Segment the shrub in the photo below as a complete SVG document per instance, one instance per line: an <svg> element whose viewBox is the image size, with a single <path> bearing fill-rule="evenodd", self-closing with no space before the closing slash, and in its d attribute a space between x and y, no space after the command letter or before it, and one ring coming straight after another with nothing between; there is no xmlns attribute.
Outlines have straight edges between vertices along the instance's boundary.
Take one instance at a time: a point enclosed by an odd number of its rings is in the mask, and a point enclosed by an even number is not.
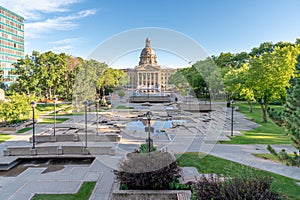
<svg viewBox="0 0 300 200"><path fill-rule="evenodd" d="M279 111L277 111L273 108L268 107L267 112L269 116L278 126L282 126L283 122L283 120L282 113Z"/></svg>
<svg viewBox="0 0 300 200"><path fill-rule="evenodd" d="M194 184L193 195L193 199L199 199L230 200L238 199L249 200L263 199L266 200L273 200L280 199L280 196L275 192L271 190L272 178L269 176L265 176L259 173L255 170L248 170L245 168L242 169L233 177L220 178L212 175L208 178L204 176L197 182ZM242 171L244 173L239 173Z"/></svg>
<svg viewBox="0 0 300 200"><path fill-rule="evenodd" d="M148 153L148 144L141 144L139 148L139 153ZM152 145L151 144L150 151L152 152L157 151L156 147Z"/></svg>
<svg viewBox="0 0 300 200"><path fill-rule="evenodd" d="M283 163L287 165L295 166L300 167L300 159L299 155L295 152L294 151L294 155L290 155L284 150L286 149L282 149L279 153L276 152L274 148L273 148L269 145L268 144L267 149L271 154L275 156Z"/></svg>
<svg viewBox="0 0 300 200"><path fill-rule="evenodd" d="M121 91L118 91L118 94L120 98L124 97L125 96L125 92L123 90L119 90Z"/></svg>
<svg viewBox="0 0 300 200"><path fill-rule="evenodd" d="M161 190L168 189L171 182L180 177L180 169L174 156L167 152L153 152L145 154L135 153L131 153L127 154L127 158L120 162L119 170L115 170L114 173L116 177L121 183L121 185L126 185L130 189L156 190Z"/></svg>

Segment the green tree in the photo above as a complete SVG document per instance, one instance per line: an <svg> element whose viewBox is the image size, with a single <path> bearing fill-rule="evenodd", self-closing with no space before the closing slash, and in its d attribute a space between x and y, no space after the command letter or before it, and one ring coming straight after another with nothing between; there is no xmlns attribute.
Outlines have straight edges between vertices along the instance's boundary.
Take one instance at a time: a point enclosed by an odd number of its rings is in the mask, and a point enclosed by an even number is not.
<svg viewBox="0 0 300 200"><path fill-rule="evenodd" d="M78 68L74 82L73 91L73 100L75 100L75 106L78 107L82 102L86 100L90 100L93 101L97 92L99 92L99 87L98 83L99 77L101 77L104 71L107 67L106 63L101 63L95 60L84 60Z"/></svg>
<svg viewBox="0 0 300 200"><path fill-rule="evenodd" d="M41 97L45 97L49 99L56 95L58 95L62 98L70 99L73 92L73 87L76 75L82 65L83 60L80 58L74 58L63 53L57 54L50 51L41 54L33 50L32 55L26 55L24 59L20 59L15 65L16 69L15 68L14 73L18 75L17 83L13 85L12 89L18 92L25 92L27 95L32 94L36 94Z"/></svg>
<svg viewBox="0 0 300 200"><path fill-rule="evenodd" d="M40 88L38 87L39 83L39 78L37 73L36 73L39 69L35 62L35 58L39 56L41 54L37 53L39 52L33 51L31 56L27 55L26 55L24 59L20 59L15 65L15 70L12 72L17 75L18 75L17 82L14 86L13 89L14 89L18 92L24 92L28 95L31 93L40 93Z"/></svg>
<svg viewBox="0 0 300 200"><path fill-rule="evenodd" d="M249 64L245 63L242 67L238 68L231 68L229 72L228 71L224 77L224 82L226 93L230 95L231 97L236 99L241 98L247 100L249 107L249 111L252 112L252 105L251 103L254 99L255 101L254 96L252 88L252 85L247 81L247 77L249 72Z"/></svg>
<svg viewBox="0 0 300 200"><path fill-rule="evenodd" d="M0 119L6 123L14 123L20 120L27 119L28 115L31 110L31 108L28 102L35 97L33 96L30 97L31 99L28 99L27 95L23 93L24 94L14 94L8 97L7 96L8 100L7 102L0 102Z"/></svg>
<svg viewBox="0 0 300 200"><path fill-rule="evenodd" d="M267 122L266 111L270 101L281 99L284 99L286 95L285 90L286 87L289 86L289 81L290 77L294 75L295 69L296 58L300 51L299 45L291 45L281 48L276 46L272 51L270 50L267 51L257 56L253 56L250 60L249 65L250 63L249 72L247 78L247 84L251 86L255 100L259 103L262 111L263 122Z"/></svg>
<svg viewBox="0 0 300 200"><path fill-rule="evenodd" d="M297 149L298 149L300 155L300 54L297 58L297 62L296 66L297 72L296 77L291 79L290 81L291 85L287 90L287 100L285 105L283 114L284 116L284 124L287 133L291 139L293 146Z"/></svg>
<svg viewBox="0 0 300 200"><path fill-rule="evenodd" d="M118 91L118 95L121 99L122 98L125 96L125 92L123 90L119 90L121 91Z"/></svg>
<svg viewBox="0 0 300 200"><path fill-rule="evenodd" d="M105 91L114 87L121 85L126 85L128 80L130 79L126 78L127 74L122 70L110 68L105 68L103 72L99 78L97 83L98 87L102 89L102 94L103 98L105 95Z"/></svg>

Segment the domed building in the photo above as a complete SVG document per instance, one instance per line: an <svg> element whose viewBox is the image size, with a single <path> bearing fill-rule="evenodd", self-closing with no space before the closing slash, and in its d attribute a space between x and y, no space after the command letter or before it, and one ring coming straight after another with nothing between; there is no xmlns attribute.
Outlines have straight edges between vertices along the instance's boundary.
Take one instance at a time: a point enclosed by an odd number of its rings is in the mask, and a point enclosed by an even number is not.
<svg viewBox="0 0 300 200"><path fill-rule="evenodd" d="M155 52L151 47L150 42L150 38L147 38L145 42L145 47L141 50L139 65L137 66L133 69L127 69L125 70L129 77L130 77L130 81L128 85L128 87L130 87L140 89L164 89L168 88L168 82L169 78L176 70L177 69L166 68L162 68L158 65L157 61L157 57Z"/></svg>

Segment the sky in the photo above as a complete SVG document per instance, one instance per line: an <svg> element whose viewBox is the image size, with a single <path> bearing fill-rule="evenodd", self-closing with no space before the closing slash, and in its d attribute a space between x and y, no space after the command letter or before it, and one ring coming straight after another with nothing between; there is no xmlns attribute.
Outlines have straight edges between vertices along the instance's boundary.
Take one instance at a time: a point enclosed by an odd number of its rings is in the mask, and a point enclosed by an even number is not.
<svg viewBox="0 0 300 200"><path fill-rule="evenodd" d="M25 21L25 54L29 54L34 50L41 52L52 51L58 53L63 52L75 56L79 56L85 59L100 45L104 42L115 36L131 30L147 27L153 27L172 30L184 35L194 41L205 50L208 55L218 55L222 52L230 52L235 53L244 51L249 52L253 48L264 42L270 41L275 43L279 41L295 42L296 38L300 38L300 0L294 0L168 0L95 0L0 0L0 5L24 17ZM117 67L131 67L138 64L140 51L146 45L144 40L140 41L140 48L122 56L111 64ZM163 65L170 65L175 67L186 65L188 61L177 56L154 48L157 54L158 62Z"/></svg>

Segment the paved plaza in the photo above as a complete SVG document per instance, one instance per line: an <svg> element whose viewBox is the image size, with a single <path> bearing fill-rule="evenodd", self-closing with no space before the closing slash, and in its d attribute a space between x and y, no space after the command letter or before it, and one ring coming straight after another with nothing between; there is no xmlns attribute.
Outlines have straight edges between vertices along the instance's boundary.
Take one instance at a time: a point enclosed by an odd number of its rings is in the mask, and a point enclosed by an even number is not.
<svg viewBox="0 0 300 200"><path fill-rule="evenodd" d="M180 110L170 109L170 105L159 104L145 107L144 105L126 103L126 98L122 99L116 97L113 102L113 109L100 113L99 121L106 121L105 125L101 125L99 130L103 130L110 131L107 127L111 122L111 132L115 128L120 131L122 138L121 142L108 142L113 146L115 151L114 155L92 155L96 159L90 164L82 165L72 164L66 165L60 170L44 173L47 167L29 167L17 176L2 176L0 180L0 199L19 200L25 200L29 199L36 193L53 194L76 193L84 181L97 181L96 186L90 198L91 199L110 199L114 176L112 172L126 153L131 152L144 142L147 137L144 129L133 130L124 128L129 123L136 121L138 119L143 120L143 116L139 116L148 110L152 111L155 118L164 120L172 118L174 121L172 128L160 128L163 130L152 132L152 138L158 149L164 150L175 153L190 152L202 152L244 164L250 166L279 174L295 179L300 180L300 169L296 167L292 167L267 160L257 158L252 155L254 153L267 153L266 145L228 145L216 143L220 140L228 140L227 136L231 134L230 127L231 113L231 109L218 104L213 105L213 111L209 113L198 113L188 112ZM13 146L31 146L29 139L32 135L32 130L22 134L16 135L10 140L0 144L0 151ZM240 130L249 130L258 126L258 125L246 119L241 113L235 112L233 121L234 123L234 135L241 134ZM59 127L77 127L79 135L84 135L84 115L74 115L67 121L57 126ZM95 112L88 113L88 122L89 136L95 134ZM36 129L37 135L44 134L51 134L52 125L37 124ZM9 162L16 158L13 156L5 156L1 152L0 159L1 163ZM279 150L285 148L289 153L295 150L290 146L284 146L274 145L275 149ZM114 109L118 105L123 105L135 107L131 110L125 110ZM75 145L85 145L85 138L82 137ZM98 143L89 139L87 143L88 147ZM61 142L59 145L69 144L71 142ZM46 144L37 144L38 147Z"/></svg>

